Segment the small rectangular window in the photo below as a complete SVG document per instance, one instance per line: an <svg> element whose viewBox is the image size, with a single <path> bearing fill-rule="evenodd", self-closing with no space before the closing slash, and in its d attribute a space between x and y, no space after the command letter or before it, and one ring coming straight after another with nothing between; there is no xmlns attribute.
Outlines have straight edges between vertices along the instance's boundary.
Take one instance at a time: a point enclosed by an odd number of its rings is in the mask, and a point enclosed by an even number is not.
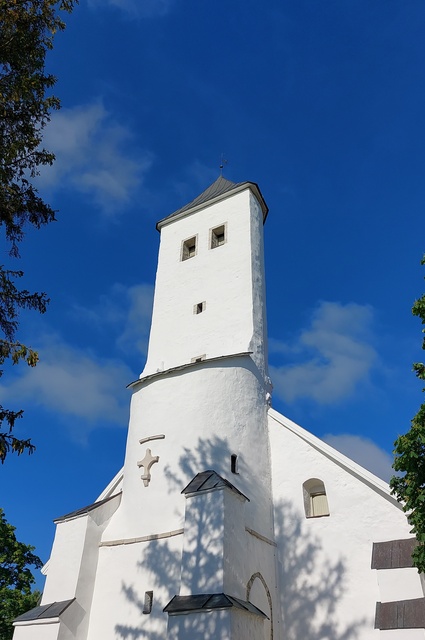
<svg viewBox="0 0 425 640"><path fill-rule="evenodd" d="M232 454L231 457L231 472L235 474L238 474L238 458L236 454Z"/></svg>
<svg viewBox="0 0 425 640"><path fill-rule="evenodd" d="M150 614L152 609L153 599L153 591L146 591L145 594L144 605L143 610L143 614Z"/></svg>
<svg viewBox="0 0 425 640"><path fill-rule="evenodd" d="M191 359L191 363L196 363L204 361L206 359L206 355L205 354L198 356L194 357Z"/></svg>
<svg viewBox="0 0 425 640"><path fill-rule="evenodd" d="M191 258L195 256L196 254L196 250L197 240L196 236L186 240L182 243L182 247L181 260L183 261Z"/></svg>
<svg viewBox="0 0 425 640"><path fill-rule="evenodd" d="M226 225L224 224L211 230L210 241L210 248L212 249L223 245L226 241Z"/></svg>
<svg viewBox="0 0 425 640"><path fill-rule="evenodd" d="M204 301L199 303L198 303L195 305L193 310L194 314L199 314L203 312L205 310L206 306L206 302Z"/></svg>

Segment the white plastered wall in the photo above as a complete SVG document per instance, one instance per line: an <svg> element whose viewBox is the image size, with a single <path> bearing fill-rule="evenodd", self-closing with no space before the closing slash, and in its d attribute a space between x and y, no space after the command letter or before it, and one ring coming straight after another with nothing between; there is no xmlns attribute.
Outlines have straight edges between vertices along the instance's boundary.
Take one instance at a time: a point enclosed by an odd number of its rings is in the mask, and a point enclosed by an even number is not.
<svg viewBox="0 0 425 640"><path fill-rule="evenodd" d="M48 565L47 577L41 604L49 604L74 598L79 591L83 601L90 597L93 587L93 582L96 571L98 546L102 533L111 517L120 503L121 495L117 494L108 501L85 514L57 522L57 526L51 555Z"/></svg>
<svg viewBox="0 0 425 640"><path fill-rule="evenodd" d="M123 472L121 504L102 536L88 639L124 637L137 627L154 639L164 636L165 615L161 609L181 588L164 571L180 576L185 504L181 491L197 473L210 469L227 478L251 498L244 523L264 536L273 537L269 455L266 421L266 391L264 345L265 318L264 303L264 273L262 239L262 211L249 189L233 197L163 227L148 359L144 375L190 363L192 357L203 354L208 358L225 358L221 360L192 365L183 370L160 374L133 386L126 456ZM196 258L181 262L181 241L197 234L198 248ZM226 244L215 249L208 248L210 229L224 223L226 227ZM149 448L158 461L151 466L149 483L141 481L145 470L139 466ZM154 590L154 606L151 614L145 615L140 611L145 591ZM239 576L239 596L243 593L251 573L245 561L243 581ZM237 454L239 474L231 474L229 457ZM197 316L193 312L194 304L206 301L206 310ZM232 356L245 351L253 351L252 356Z"/></svg>
<svg viewBox="0 0 425 640"><path fill-rule="evenodd" d="M174 615L169 617L167 640L228 640L232 637L231 632L231 611L226 609L185 615Z"/></svg>
<svg viewBox="0 0 425 640"><path fill-rule="evenodd" d="M266 420L265 388L257 369L249 356L213 363L202 363L184 371L162 376L151 382L141 383L141 388L133 394L123 482L123 497L120 507L103 535L103 541L156 534L178 529L183 526L185 502L181 492L197 473L210 469L227 478L252 500L247 507L247 515L252 527L267 536L272 535L269 455ZM146 488L141 479L143 471L138 465L148 447L159 460L151 467L151 481ZM239 474L232 474L230 468L231 454L237 454ZM165 435L162 439L153 440L140 445L139 440L156 434Z"/></svg>
<svg viewBox="0 0 425 640"><path fill-rule="evenodd" d="M252 350L256 361L264 373L265 309L263 234L263 218L261 208L248 188L242 192L190 214L182 219L172 220L162 227L152 322L147 362L142 377L189 362L193 358L204 354L209 358ZM226 242L221 246L210 249L210 229L226 224ZM183 240L197 236L197 252L193 258L181 261L181 248ZM205 312L193 314L194 304L206 302Z"/></svg>
<svg viewBox="0 0 425 640"><path fill-rule="evenodd" d="M264 385L252 360L247 356L218 363L204 363L170 376L162 376L151 383L143 383L133 395L121 504L102 536L100 550L90 627L89 640L95 640L99 637L112 640L118 612L131 628L140 627L163 635L167 617L161 610L172 597L180 593L181 550L184 536L178 534L151 543L140 538L179 532L186 526L184 518L186 500L180 491L200 472L211 468L238 487L252 501L244 505L243 515L235 513L235 508L228 508L228 526L226 530L229 551L225 559L229 566L226 587L239 597L244 597L247 582L269 550L269 545L245 532L245 525L270 539L273 535L269 461ZM142 472L137 463L143 456L148 446L159 461L151 467L151 481L146 488L141 478ZM154 590L154 610L150 616L143 616L137 603L143 601L144 591ZM231 474L230 455L238 454L238 474ZM156 434L166 437L139 444L139 439ZM178 572L178 583L168 579L164 571ZM242 533L242 538L233 534L236 525ZM132 544L126 544L133 539L140 539ZM238 506L241 499L235 498Z"/></svg>
<svg viewBox="0 0 425 640"><path fill-rule="evenodd" d="M133 637L152 640L166 639L168 615L162 611L174 595L178 594L180 585L181 561L183 538L180 534L169 538L111 546L101 546L99 550L99 558L95 589L91 611L88 640L126 640ZM153 591L153 605L150 615L143 612L146 591Z"/></svg>
<svg viewBox="0 0 425 640"><path fill-rule="evenodd" d="M232 640L270 640L272 636L268 633L267 626L267 621L261 617L253 614L234 609L231 615L231 622ZM279 639L279 636L274 635L274 639Z"/></svg>
<svg viewBox="0 0 425 640"><path fill-rule="evenodd" d="M56 623L32 624L20 624L15 626L13 638L15 640L57 640L61 623L57 622Z"/></svg>
<svg viewBox="0 0 425 640"><path fill-rule="evenodd" d="M424 596L423 589L420 579L418 579L418 573L416 568L412 567L407 568L381 569L377 570L377 579L380 591L380 602L388 602L409 599L421 598Z"/></svg>
<svg viewBox="0 0 425 640"><path fill-rule="evenodd" d="M225 516L224 504L225 496L225 489L192 495L186 498L184 545L182 564L180 595L186 595L208 593L224 593L224 558L225 548L224 544Z"/></svg>
<svg viewBox="0 0 425 640"><path fill-rule="evenodd" d="M424 640L425 636L425 632L424 629L401 629L399 630L389 630L377 632L379 634L379 640Z"/></svg>
<svg viewBox="0 0 425 640"><path fill-rule="evenodd" d="M376 571L371 569L372 542L411 537L404 513L389 492L386 484L272 409L269 413L269 429L272 457L272 470L276 539L279 554L278 577L280 586L283 632L288 640L296 640L302 636L307 640L312 639L326 627L333 630L334 635L349 633L362 640L380 637L390 639L389 632L374 630L374 623L376 602L382 600ZM302 484L310 478L318 478L324 482L329 503L330 517L305 518ZM419 593L419 577L411 572L400 574L398 594ZM302 602L302 607L293 609L286 604L298 597ZM402 630L405 635L393 637L410 640L412 630ZM303 609L310 614L303 617L301 613Z"/></svg>
<svg viewBox="0 0 425 640"><path fill-rule="evenodd" d="M48 564L47 577L41 601L42 605L77 598L61 615L58 622L30 621L24 625L16 625L14 638L35 638L42 637L47 640L51 637L60 640L86 639L98 559L98 547L101 535L108 521L118 506L121 496L117 495L87 513L58 522L51 556Z"/></svg>
<svg viewBox="0 0 425 640"><path fill-rule="evenodd" d="M170 616L168 630L167 640L230 640L263 640L263 630L264 620L256 615L235 609L227 609L219 611L201 612L194 614Z"/></svg>
<svg viewBox="0 0 425 640"><path fill-rule="evenodd" d="M263 581L268 585L271 597L275 597L275 547L272 541L259 537L255 531L245 525L246 519L245 510L248 504L245 498L229 488L222 489L191 495L186 498L186 510L180 596L203 593L225 593L244 600L248 599L247 587L253 575L261 574Z"/></svg>

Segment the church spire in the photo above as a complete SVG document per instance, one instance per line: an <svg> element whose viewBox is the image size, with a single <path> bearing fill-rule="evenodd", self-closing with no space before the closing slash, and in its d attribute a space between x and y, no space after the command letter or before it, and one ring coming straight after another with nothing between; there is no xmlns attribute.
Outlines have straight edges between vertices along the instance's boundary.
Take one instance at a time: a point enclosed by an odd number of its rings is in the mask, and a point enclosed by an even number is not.
<svg viewBox="0 0 425 640"><path fill-rule="evenodd" d="M168 223L172 219L180 217L188 213L219 201L231 195L247 188L251 189L259 202L263 213L263 222L266 218L268 213L268 208L257 184L252 182L244 182L236 183L226 179L221 174L212 184L193 200L157 223L157 229L160 230L163 225Z"/></svg>
<svg viewBox="0 0 425 640"><path fill-rule="evenodd" d="M263 248L263 223L268 210L256 184L249 182L234 183L220 176L195 199L158 223L157 227L161 233L161 240L147 362L141 378L196 362L199 358L206 360L250 352L264 376L267 369L265 351L266 338Z"/></svg>

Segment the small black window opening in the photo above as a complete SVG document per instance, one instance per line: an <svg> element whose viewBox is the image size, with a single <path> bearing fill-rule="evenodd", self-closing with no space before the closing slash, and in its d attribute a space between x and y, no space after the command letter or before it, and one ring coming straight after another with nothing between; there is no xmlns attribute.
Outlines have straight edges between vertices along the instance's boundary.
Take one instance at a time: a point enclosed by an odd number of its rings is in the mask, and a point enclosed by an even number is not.
<svg viewBox="0 0 425 640"><path fill-rule="evenodd" d="M199 314L201 313L205 310L206 306L205 300L204 302L196 303L198 304L194 305L194 314Z"/></svg>
<svg viewBox="0 0 425 640"><path fill-rule="evenodd" d="M182 245L182 255L181 257L182 261L189 259L195 256L196 254L196 236L184 241Z"/></svg>
<svg viewBox="0 0 425 640"><path fill-rule="evenodd" d="M238 474L238 462L237 458L238 458L236 454L232 454L231 457L231 472L235 474Z"/></svg>
<svg viewBox="0 0 425 640"><path fill-rule="evenodd" d="M226 243L225 229L225 225L221 225L221 226L211 230L211 241L210 248L215 248L221 246Z"/></svg>
<svg viewBox="0 0 425 640"><path fill-rule="evenodd" d="M199 363L205 360L206 359L206 355L205 354L198 356L194 357L191 359L191 363Z"/></svg>
<svg viewBox="0 0 425 640"><path fill-rule="evenodd" d="M145 594L144 605L143 610L143 614L150 614L152 609L153 599L153 591L146 591Z"/></svg>

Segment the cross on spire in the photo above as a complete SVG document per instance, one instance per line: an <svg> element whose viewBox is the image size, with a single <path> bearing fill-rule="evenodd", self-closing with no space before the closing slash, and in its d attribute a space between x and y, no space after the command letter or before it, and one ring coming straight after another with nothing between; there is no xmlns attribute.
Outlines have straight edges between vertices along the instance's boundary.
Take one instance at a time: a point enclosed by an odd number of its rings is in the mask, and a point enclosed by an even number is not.
<svg viewBox="0 0 425 640"><path fill-rule="evenodd" d="M226 165L228 163L227 159L224 158L224 154L222 152L221 156L220 167L220 173L221 177L223 175L223 171L224 165Z"/></svg>

